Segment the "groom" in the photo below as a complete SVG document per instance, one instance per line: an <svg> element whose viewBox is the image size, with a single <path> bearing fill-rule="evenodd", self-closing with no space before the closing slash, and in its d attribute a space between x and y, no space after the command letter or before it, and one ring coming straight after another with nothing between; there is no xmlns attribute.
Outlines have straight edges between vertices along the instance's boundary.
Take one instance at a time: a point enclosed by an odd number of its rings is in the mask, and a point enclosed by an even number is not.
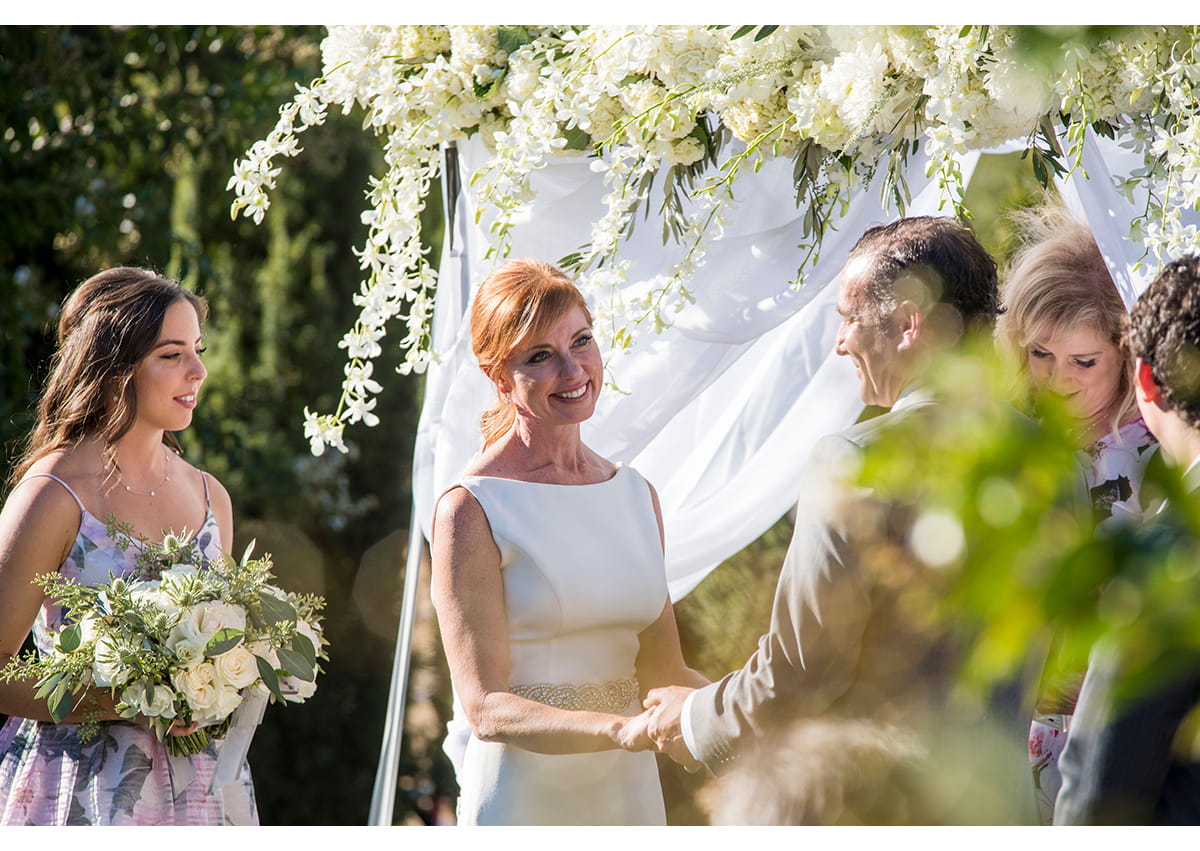
<svg viewBox="0 0 1200 851"><path fill-rule="evenodd" d="M814 497L798 506L795 528L777 587L769 629L744 667L697 691L675 686L651 690L647 698L648 732L657 747L693 771L701 764L720 775L735 759L798 720L820 717L892 720L948 686L953 671L943 647L921 645L896 600L866 568L852 528L866 512L837 509L831 488L810 480L803 489ZM869 229L854 246L842 271L837 308L842 320L835 351L853 360L863 402L891 410L822 440L813 451L814 459L852 461L862 456L879 435L936 404L921 382L935 352L957 344L968 327L990 331L998 303L996 264L967 229L950 217L914 217ZM889 584L900 587L905 580L892 576Z"/></svg>

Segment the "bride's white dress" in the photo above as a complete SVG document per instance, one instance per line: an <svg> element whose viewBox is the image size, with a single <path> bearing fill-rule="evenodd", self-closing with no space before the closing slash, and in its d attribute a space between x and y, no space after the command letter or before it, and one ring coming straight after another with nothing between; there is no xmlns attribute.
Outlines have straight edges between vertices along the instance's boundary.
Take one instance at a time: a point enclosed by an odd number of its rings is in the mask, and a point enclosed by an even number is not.
<svg viewBox="0 0 1200 851"><path fill-rule="evenodd" d="M482 505L500 553L511 657L511 690L543 703L635 715L641 708L634 677L639 633L657 619L668 597L661 543L648 484L633 468L621 466L609 481L579 486L536 483L486 477L466 477L460 482ZM458 807L459 824L560 825L662 825L665 815L655 756L650 752L631 753L617 749L583 754L546 755L499 743L481 741L472 736L456 702L456 716L449 729L446 748L455 764L461 792Z"/></svg>

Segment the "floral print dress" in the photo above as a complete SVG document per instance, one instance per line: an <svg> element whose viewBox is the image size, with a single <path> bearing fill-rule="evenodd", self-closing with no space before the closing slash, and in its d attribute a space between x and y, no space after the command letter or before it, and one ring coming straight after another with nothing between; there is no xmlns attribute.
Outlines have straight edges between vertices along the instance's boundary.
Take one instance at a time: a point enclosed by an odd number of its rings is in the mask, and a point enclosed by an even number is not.
<svg viewBox="0 0 1200 851"><path fill-rule="evenodd" d="M102 722L99 734L85 743L79 739L79 725L47 723L11 716L0 732L0 825L257 825L258 818L249 766L244 762L238 779L210 793L208 789L216 768L219 741L191 757L171 757L148 727L126 721ZM106 524L88 512L73 491L56 477L47 475L64 485L79 504L82 514L79 531L60 573L83 583L99 584L133 571L133 560L108 537ZM64 624L63 610L47 601L40 610L31 635L40 654L52 651L51 633ZM213 559L221 554L218 526L210 508L196 538L202 552Z"/></svg>
<svg viewBox="0 0 1200 851"><path fill-rule="evenodd" d="M1108 433L1079 454L1085 482L1090 495L1097 528L1109 524L1135 521L1155 507L1142 505L1139 496L1147 464L1158 448L1158 444L1141 417L1113 432ZM1062 780L1057 764L1068 737L1074 702L1084 673L1079 672L1077 676L1060 684L1062 705L1055 708L1055 714L1038 715L1030 726L1029 753L1039 813L1044 824L1052 823L1054 805Z"/></svg>

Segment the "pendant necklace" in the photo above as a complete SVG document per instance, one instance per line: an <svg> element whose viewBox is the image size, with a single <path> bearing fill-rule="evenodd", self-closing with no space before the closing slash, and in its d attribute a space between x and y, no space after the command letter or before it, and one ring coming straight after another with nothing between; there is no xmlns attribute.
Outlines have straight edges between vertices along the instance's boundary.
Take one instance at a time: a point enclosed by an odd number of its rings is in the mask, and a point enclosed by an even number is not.
<svg viewBox="0 0 1200 851"><path fill-rule="evenodd" d="M114 461L112 465L114 469L118 481L126 492L136 495L154 497L157 495L158 491L170 481L169 470L169 454L165 445L163 446L164 458L164 477L161 483L153 489L149 491L139 491L132 488L123 481L119 464ZM110 470L110 465L106 462L102 467L106 471Z"/></svg>

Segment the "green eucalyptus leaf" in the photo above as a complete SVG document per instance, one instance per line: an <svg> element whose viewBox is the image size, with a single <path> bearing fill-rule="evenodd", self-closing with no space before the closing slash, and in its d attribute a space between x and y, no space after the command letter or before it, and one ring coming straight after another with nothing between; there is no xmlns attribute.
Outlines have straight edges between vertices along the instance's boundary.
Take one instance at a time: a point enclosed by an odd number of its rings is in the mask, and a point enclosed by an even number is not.
<svg viewBox="0 0 1200 851"><path fill-rule="evenodd" d="M79 648L82 643L82 639L81 626L77 623L68 626L62 630L59 636L58 646L61 651L69 653Z"/></svg>
<svg viewBox="0 0 1200 851"><path fill-rule="evenodd" d="M35 699L42 699L54 691L61 681L67 676L65 672L58 672L49 675L40 680L37 684L37 689L35 692Z"/></svg>
<svg viewBox="0 0 1200 851"><path fill-rule="evenodd" d="M307 682L312 682L315 678L315 670L302 653L297 652L290 647L280 647L277 652L282 669L290 675Z"/></svg>
<svg viewBox="0 0 1200 851"><path fill-rule="evenodd" d="M268 625L280 622L295 622L297 614L293 606L288 602L265 592L260 592L260 599L263 617Z"/></svg>
<svg viewBox="0 0 1200 851"><path fill-rule="evenodd" d="M731 37L733 39L738 39L743 37L756 29L756 25L743 25L738 28Z"/></svg>
<svg viewBox="0 0 1200 851"><path fill-rule="evenodd" d="M778 25L764 25L759 30L754 37L755 42L759 41L769 36L779 28Z"/></svg>
<svg viewBox="0 0 1200 851"><path fill-rule="evenodd" d="M260 656L256 656L256 664L262 681L274 697L280 701L284 700L279 683L278 675L270 662Z"/></svg>
<svg viewBox="0 0 1200 851"><path fill-rule="evenodd" d="M69 714L72 708L71 693L67 690L67 682L61 682L50 696L48 700L48 707L52 720L56 723L62 723Z"/></svg>
<svg viewBox="0 0 1200 851"><path fill-rule="evenodd" d="M219 656L233 649L241 644L244 639L244 631L233 628L225 628L215 633L205 646L205 655L212 657Z"/></svg>
<svg viewBox="0 0 1200 851"><path fill-rule="evenodd" d="M291 649L302 655L309 664L315 666L317 658L316 648L310 638L298 632L291 639L290 645Z"/></svg>

